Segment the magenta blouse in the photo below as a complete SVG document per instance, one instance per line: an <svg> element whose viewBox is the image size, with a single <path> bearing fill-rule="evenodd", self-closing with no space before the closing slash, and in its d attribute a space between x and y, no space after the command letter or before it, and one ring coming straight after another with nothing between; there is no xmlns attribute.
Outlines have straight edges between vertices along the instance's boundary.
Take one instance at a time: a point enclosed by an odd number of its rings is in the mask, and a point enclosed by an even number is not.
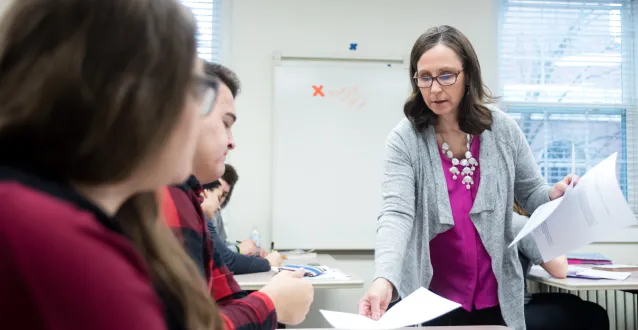
<svg viewBox="0 0 638 330"><path fill-rule="evenodd" d="M480 182L480 162L479 158L480 138L474 138L470 147L471 153L477 160L479 164L473 175L474 183L469 190L462 182L463 176L459 175L455 181L449 170L453 162L440 150L442 165L446 179L454 226L450 229L438 235L430 241L431 260L434 274L430 286L430 290L448 299L461 304L464 309L468 311L493 307L499 304L497 293L497 282L491 266L491 258L485 248L469 214L475 200ZM462 171L463 167L457 164L458 169Z"/></svg>

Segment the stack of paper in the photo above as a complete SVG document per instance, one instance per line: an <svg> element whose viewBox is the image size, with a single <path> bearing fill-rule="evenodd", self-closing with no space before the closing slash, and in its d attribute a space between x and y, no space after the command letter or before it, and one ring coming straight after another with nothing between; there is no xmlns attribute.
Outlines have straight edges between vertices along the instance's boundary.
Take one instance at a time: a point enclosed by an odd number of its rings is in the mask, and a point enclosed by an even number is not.
<svg viewBox="0 0 638 330"><path fill-rule="evenodd" d="M627 279L631 274L630 272L614 272L598 270L593 269L589 268L569 266L568 269L568 277L580 278L593 279L598 279L623 280Z"/></svg>
<svg viewBox="0 0 638 330"><path fill-rule="evenodd" d="M323 273L317 276L313 277L304 277L305 280L314 281L320 281L329 279L332 280L346 280L350 279L350 276L344 273L338 269L330 268L323 266L322 267L326 269Z"/></svg>
<svg viewBox="0 0 638 330"><path fill-rule="evenodd" d="M611 260L604 256L598 253L568 253L566 256L569 264L577 265L578 264L602 265L612 264Z"/></svg>
<svg viewBox="0 0 638 330"><path fill-rule="evenodd" d="M433 293L424 288L420 288L390 309L377 321L371 320L370 318L357 314L346 313L320 310L326 319L333 327L341 329L394 329L414 325L418 325L438 317L447 313L460 307L458 303L448 300Z"/></svg>
<svg viewBox="0 0 638 330"><path fill-rule="evenodd" d="M568 186L564 196L541 206L533 213L530 219L509 247L513 246L522 238L531 233L539 249L544 261L548 261L575 249L596 241L608 238L610 234L618 230L629 226L638 224L622 193L616 177L616 152L586 173L578 182L576 186L572 185Z"/></svg>
<svg viewBox="0 0 638 330"><path fill-rule="evenodd" d="M296 271L301 268L305 269L305 273L303 279L311 281L319 281L328 279L337 280L347 280L351 277L337 269L330 268L326 266L318 266L296 265L288 265L290 264L279 267L271 267L271 271L275 272L290 271Z"/></svg>
<svg viewBox="0 0 638 330"><path fill-rule="evenodd" d="M592 269L605 271L618 272L638 272L638 265L632 265L614 264L610 264L608 265L599 265L595 267L592 267Z"/></svg>
<svg viewBox="0 0 638 330"><path fill-rule="evenodd" d="M316 266L304 265L290 264L286 264L279 267L275 267L277 271L296 271L302 268L305 272L304 276L311 277L319 276L331 270L326 266Z"/></svg>

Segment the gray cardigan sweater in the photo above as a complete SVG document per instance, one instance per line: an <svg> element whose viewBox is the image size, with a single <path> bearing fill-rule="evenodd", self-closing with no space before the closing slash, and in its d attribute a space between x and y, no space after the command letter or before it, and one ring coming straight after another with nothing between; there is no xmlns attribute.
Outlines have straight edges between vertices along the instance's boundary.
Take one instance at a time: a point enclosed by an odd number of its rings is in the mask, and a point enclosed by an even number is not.
<svg viewBox="0 0 638 330"><path fill-rule="evenodd" d="M518 246L519 258L522 268L524 278L526 278L530 271L533 263L535 265L539 265L543 263L542 257L532 236L533 235L527 235L517 243ZM513 215L513 228L516 233L521 231L529 218L515 213ZM524 285L524 303L527 304L531 300L531 296L528 292L526 282Z"/></svg>
<svg viewBox="0 0 638 330"><path fill-rule="evenodd" d="M378 223L375 253L376 278L380 277L389 280L403 298L422 286L428 288L434 271L430 260L429 241L454 225L446 184L438 147L433 126L428 127L424 132L417 132L410 120L404 119L393 129L387 140L382 190L383 204ZM515 236L512 224L512 210L514 198L530 213L539 206L549 201L549 189L540 172L526 139L515 121L505 113L495 108L491 108L493 117L492 129L481 133L479 161L481 181L470 216L492 261L492 266L498 285L498 296L503 316L508 326L518 330L525 330L524 313L524 280L516 248L507 248Z"/></svg>

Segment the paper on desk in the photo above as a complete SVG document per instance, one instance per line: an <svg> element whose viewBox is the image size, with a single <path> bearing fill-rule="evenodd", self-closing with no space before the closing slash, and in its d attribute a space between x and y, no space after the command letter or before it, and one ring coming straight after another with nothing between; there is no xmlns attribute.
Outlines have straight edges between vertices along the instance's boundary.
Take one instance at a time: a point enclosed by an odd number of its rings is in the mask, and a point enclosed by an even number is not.
<svg viewBox="0 0 638 330"><path fill-rule="evenodd" d="M439 296L424 288L419 288L414 292L386 312L379 321L374 321L364 316L357 314L337 312L322 310L320 311L326 319L334 328L347 329L394 329L423 323L445 314L460 307L458 303L451 301Z"/></svg>
<svg viewBox="0 0 638 330"><path fill-rule="evenodd" d="M628 278L631 274L630 272L613 272L589 269L577 272L577 275L582 276L593 278L607 279L616 280L624 280Z"/></svg>
<svg viewBox="0 0 638 330"><path fill-rule="evenodd" d="M599 270L610 269L617 269L615 270L622 269L633 269L638 268L638 265L633 265L615 264L610 264L606 265L596 265L595 267L599 269Z"/></svg>
<svg viewBox="0 0 638 330"><path fill-rule="evenodd" d="M308 281L312 281L335 280L347 280L352 277L342 272L341 270L337 269L330 268L326 266L310 266L308 267L318 268L324 271L320 274L315 276L305 276L301 279ZM271 267L271 272L277 273L281 271L291 271L289 270L281 270L285 268L283 265L282 267Z"/></svg>
<svg viewBox="0 0 638 330"><path fill-rule="evenodd" d="M586 267L584 267L573 265L568 265L568 277L577 278L593 279L597 280L600 279L623 280L627 279L631 274L630 272L614 272L597 270Z"/></svg>
<svg viewBox="0 0 638 330"><path fill-rule="evenodd" d="M302 278L305 280L312 281L332 280L346 280L350 279L350 276L344 273L338 269L327 269L323 274L315 276L316 277L306 277Z"/></svg>
<svg viewBox="0 0 638 330"><path fill-rule="evenodd" d="M577 248L598 240L607 238L609 234L622 228L637 224L635 218L622 193L616 177L616 152L587 172L578 182L576 186L570 185L562 198L557 199L538 208L510 246L511 247L523 237L531 233L545 262Z"/></svg>

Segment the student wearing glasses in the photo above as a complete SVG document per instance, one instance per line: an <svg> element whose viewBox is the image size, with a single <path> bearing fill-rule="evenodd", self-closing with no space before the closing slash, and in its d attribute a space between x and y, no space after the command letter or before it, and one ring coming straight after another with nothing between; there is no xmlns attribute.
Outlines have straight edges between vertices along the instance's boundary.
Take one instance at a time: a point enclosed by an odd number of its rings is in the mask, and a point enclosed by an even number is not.
<svg viewBox="0 0 638 330"><path fill-rule="evenodd" d="M215 99L218 84L208 78L196 53L196 22L190 12L176 0L115 0L101 1L71 0L57 1L21 0L12 2L2 17L0 59L0 312L3 329L133 330L223 329L223 320L197 268L171 233L158 219L156 190L166 185L181 182L189 176L200 128L198 117L207 100ZM224 134L220 113L212 113L213 130Z"/></svg>
<svg viewBox="0 0 638 330"><path fill-rule="evenodd" d="M572 180L571 175L552 187L546 185L523 133L512 118L490 105L492 100L483 82L478 58L469 40L458 30L449 26L439 26L430 29L418 38L412 49L410 60L410 77L413 90L403 109L406 117L393 130L387 139L383 189L383 203L378 225L375 253L375 280L359 303L359 313L375 319L380 318L392 301L409 294L420 287L425 287L446 298L460 303L462 308L432 321L425 325L506 325L518 330L525 329L523 305L523 276L516 249L507 248L515 236L512 227L512 205L514 197L531 213L539 206L563 195L566 187Z"/></svg>

